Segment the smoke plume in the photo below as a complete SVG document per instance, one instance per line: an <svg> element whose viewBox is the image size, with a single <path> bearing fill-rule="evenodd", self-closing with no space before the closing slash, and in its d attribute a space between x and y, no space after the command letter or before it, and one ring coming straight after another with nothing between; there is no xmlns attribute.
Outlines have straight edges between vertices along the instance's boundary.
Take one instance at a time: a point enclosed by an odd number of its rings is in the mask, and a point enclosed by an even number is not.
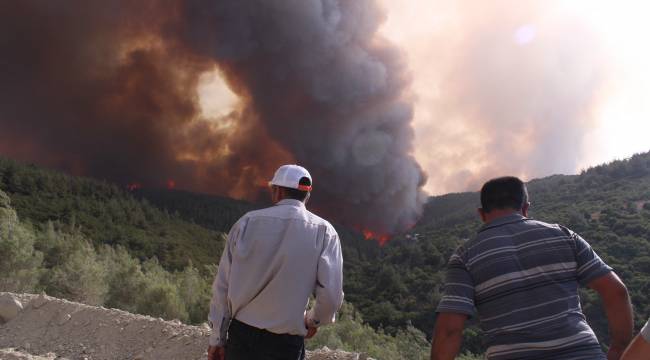
<svg viewBox="0 0 650 360"><path fill-rule="evenodd" d="M536 1L498 0L486 2L467 0L429 2L418 14L426 14L415 20L405 18L399 25L412 21L426 28L412 34L400 44L409 52L412 69L416 74L413 91L418 97L415 107L416 157L430 174L427 188L436 194L452 191L478 190L482 182L492 177L510 174L530 179L555 173L574 173L590 149L585 149L585 137L597 126L595 113L605 93L610 64L601 39L584 18L562 9L562 5L571 1ZM410 17L419 12L403 12ZM394 27L391 31L397 33L400 28Z"/></svg>
<svg viewBox="0 0 650 360"><path fill-rule="evenodd" d="M313 205L322 213L344 223L382 233L398 231L412 224L422 207L424 174L412 156L412 102L406 89L410 81L399 51L376 33L384 17L372 1L300 0L255 1L187 0L165 1L75 1L57 2L28 0L0 3L0 140L0 154L66 170L76 175L88 175L119 182L161 187L169 183L190 190L254 199L280 164L294 161L308 168L314 178ZM241 101L233 112L218 118L206 118L201 112L197 87L202 75L218 69Z"/></svg>

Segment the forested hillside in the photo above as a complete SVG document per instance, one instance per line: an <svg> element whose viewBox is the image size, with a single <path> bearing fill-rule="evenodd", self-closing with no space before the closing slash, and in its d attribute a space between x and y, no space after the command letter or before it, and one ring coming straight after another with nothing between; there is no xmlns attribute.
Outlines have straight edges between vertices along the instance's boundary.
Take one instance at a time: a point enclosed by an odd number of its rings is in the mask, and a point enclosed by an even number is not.
<svg viewBox="0 0 650 360"><path fill-rule="evenodd" d="M476 213L479 202L478 193L459 193L434 197L426 204L422 218L409 233L397 236L382 248L361 245L359 234L339 228L344 245L346 298L360 311L367 322L392 334L410 324L429 335L435 321L435 307L440 298L446 261L451 253L459 244L473 236L481 224ZM647 295L650 288L650 187L650 152L627 159L592 168L579 175L558 175L532 181L528 184L532 205L530 216L544 221L564 224L583 235L626 282L632 294L638 325L650 315L650 300ZM598 299L592 291L584 291L582 295L584 309L600 338L607 342L607 324ZM154 202L162 206L173 204L170 209L213 229L209 217L200 217L190 201L181 206L177 203L160 199ZM466 332L465 349L478 353L482 352L480 332L474 327ZM211 204L219 209L219 203L213 199Z"/></svg>
<svg viewBox="0 0 650 360"><path fill-rule="evenodd" d="M208 282L224 243L224 232L245 212L258 206L230 199L177 191L145 189L131 193L113 185L89 179L76 178L6 160L0 160L0 189L10 195L11 204L26 227L34 230L38 239L49 232L60 233L62 238L76 234L92 243L102 257L102 245L122 249L135 258L143 274L153 273L151 258L158 257L161 268L172 274L186 273L188 264L204 283ZM345 259L345 297L353 306L346 310L357 336L371 330L360 325L362 319L380 332L372 336L397 335L418 338L430 333L435 321L435 307L440 297L446 261L455 247L473 236L480 225L476 212L479 202L477 193L460 193L434 197L426 204L422 218L408 233L396 236L383 247L365 239L356 231L337 226L342 239ZM531 216L544 221L562 223L583 235L606 261L621 275L632 293L638 325L650 315L650 302L647 296L650 286L650 152L587 170L580 175L568 176L558 175L532 181L528 184L532 203ZM582 294L585 313L601 339L607 340L606 320L594 293L586 291ZM477 353L483 352L480 333L474 326L466 332L465 349ZM420 343L415 355L406 358L425 356L425 346ZM47 255L49 249L35 240L36 250ZM395 338L390 336L383 340L376 337L370 347ZM184 309L185 313L205 311L195 306ZM202 298L207 297L207 284L202 284Z"/></svg>
<svg viewBox="0 0 650 360"><path fill-rule="evenodd" d="M0 291L23 292L46 292L51 295L89 304L113 307L133 312L198 324L206 320L211 292L210 287L223 246L225 235L219 231L226 228L253 205L227 199L179 192L149 191L148 198L168 201L169 206L157 208L141 197L145 191L135 194L106 183L92 179L78 178L0 158L0 274ZM351 304L346 303L336 324L320 332L308 345L311 350L322 346L366 353L378 359L418 359L426 357L428 346L424 334L413 327L403 327L400 331L390 334L374 329L365 323L361 314ZM372 254L378 245L340 229L346 238L357 238L349 242L359 247L348 247L350 264L354 264L355 254ZM202 221L215 217L207 228L193 223L193 216ZM184 217L177 210L167 211L168 207L189 210ZM201 209L193 213L188 212L195 204Z"/></svg>
<svg viewBox="0 0 650 360"><path fill-rule="evenodd" d="M176 214L172 214L151 205L146 201L140 201L115 185L87 178L73 177L29 165L22 165L10 160L0 158L0 189L9 195L13 206L21 218L35 224L41 224L50 221L56 226L64 224L72 228L76 228L96 245L103 244L114 246L121 245L142 260L156 256L163 266L171 270L183 269L191 259L194 263L207 264L216 262L214 254L219 254L224 244L223 234L184 221Z"/></svg>
<svg viewBox="0 0 650 360"><path fill-rule="evenodd" d="M189 222L197 224L209 229L227 234L231 226L246 212L270 205L270 199L268 204L254 204L219 196L198 194L175 190L147 189L139 189L131 193L162 209L167 213L172 213ZM376 241L368 241L358 231L334 224L343 241L343 249L347 268L354 272L358 264L367 260L376 258L380 254L381 248Z"/></svg>
<svg viewBox="0 0 650 360"><path fill-rule="evenodd" d="M532 206L530 216L544 221L564 224L582 235L625 281L630 290L635 308L637 327L650 316L650 183L650 152L632 158L592 168L576 176L553 176L532 181L528 184ZM434 325L434 309L439 300L445 262L455 247L473 236L481 224L475 211L480 204L478 193L461 193L435 197L430 200L419 223L408 233L393 240L383 249L381 257L375 262L366 264L353 278L348 279L348 299L357 306L372 325L392 329L410 321L428 334ZM582 295L584 310L601 340L607 340L607 324L599 302L593 291L585 291ZM478 353L482 349L478 330L470 329L466 335L465 348Z"/></svg>

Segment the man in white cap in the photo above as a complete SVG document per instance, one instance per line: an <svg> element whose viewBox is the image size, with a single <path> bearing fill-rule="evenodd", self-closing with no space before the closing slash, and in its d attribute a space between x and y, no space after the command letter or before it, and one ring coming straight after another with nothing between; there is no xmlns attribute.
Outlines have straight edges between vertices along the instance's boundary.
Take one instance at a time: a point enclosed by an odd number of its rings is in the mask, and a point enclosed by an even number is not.
<svg viewBox="0 0 650 360"><path fill-rule="evenodd" d="M329 222L309 212L305 206L312 189L312 178L305 168L295 165L283 165L276 172L269 184L274 206L247 213L231 228L213 286L213 296L210 306L209 318L212 328L208 351L208 360L251 360L276 359L299 360L305 357L304 339L312 337L319 326L333 322L343 300L342 281L342 258L340 242L336 232ZM316 295L313 307L306 311L310 294Z"/></svg>

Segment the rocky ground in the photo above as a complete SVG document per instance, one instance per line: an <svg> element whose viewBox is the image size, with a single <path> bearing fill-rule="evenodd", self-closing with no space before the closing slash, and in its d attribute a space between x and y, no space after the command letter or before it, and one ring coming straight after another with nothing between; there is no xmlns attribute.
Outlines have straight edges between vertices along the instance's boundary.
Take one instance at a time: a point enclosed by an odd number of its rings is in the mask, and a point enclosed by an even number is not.
<svg viewBox="0 0 650 360"><path fill-rule="evenodd" d="M132 314L124 311L91 306L41 295L16 294L0 292L0 359L42 360L65 359L75 360L108 359L114 360L125 359L133 360L140 359L172 360L181 359L206 359L207 340L209 332L207 326L188 326L176 321L167 321L146 316ZM308 360L365 360L366 356L340 351L334 351L324 348L307 354Z"/></svg>

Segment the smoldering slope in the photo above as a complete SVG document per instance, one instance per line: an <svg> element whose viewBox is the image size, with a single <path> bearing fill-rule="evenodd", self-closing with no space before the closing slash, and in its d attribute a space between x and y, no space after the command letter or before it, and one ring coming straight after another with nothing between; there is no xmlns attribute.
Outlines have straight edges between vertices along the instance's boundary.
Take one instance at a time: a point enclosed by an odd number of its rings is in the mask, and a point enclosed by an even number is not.
<svg viewBox="0 0 650 360"><path fill-rule="evenodd" d="M278 164L294 161L307 167L314 177L313 207L337 221L383 234L402 230L414 222L422 207L425 176L413 157L412 102L407 91L410 81L399 51L376 33L384 17L372 1L311 0L307 1L214 1L186 0L164 1L93 1L71 0L64 3L32 0L0 3L0 154L121 183L137 182L147 186L163 186L170 178L180 187L195 191L223 194L249 199L257 197ZM197 86L203 74L219 69L241 102L230 114L219 118L206 118L201 114Z"/></svg>

